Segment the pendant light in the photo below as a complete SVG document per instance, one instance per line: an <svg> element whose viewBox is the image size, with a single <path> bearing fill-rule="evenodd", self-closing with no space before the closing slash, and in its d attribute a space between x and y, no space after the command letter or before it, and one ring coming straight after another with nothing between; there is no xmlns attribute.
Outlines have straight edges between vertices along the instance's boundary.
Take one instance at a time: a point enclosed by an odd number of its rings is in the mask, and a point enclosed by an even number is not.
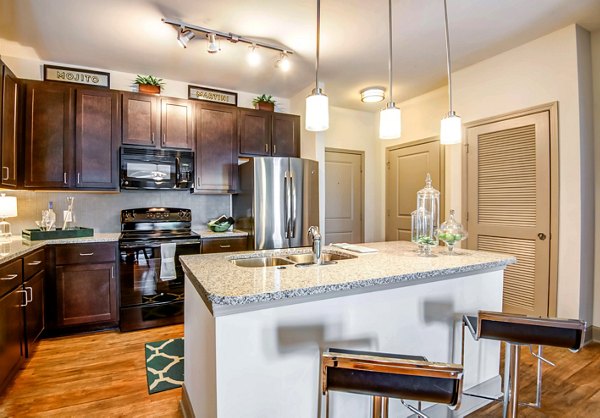
<svg viewBox="0 0 600 418"><path fill-rule="evenodd" d="M393 100L392 79L393 68L392 49L392 9L391 0L388 0L389 6L389 61L388 65L389 73L389 82L390 100L384 109L380 110L380 116L379 139L398 139L401 135L401 111L395 105Z"/></svg>
<svg viewBox="0 0 600 418"><path fill-rule="evenodd" d="M311 95L306 98L306 130L311 131L324 131L328 129L329 122L328 98L319 86L319 76L318 78L319 66L320 38L320 0L317 0L317 25L316 48L316 83Z"/></svg>
<svg viewBox="0 0 600 418"><path fill-rule="evenodd" d="M441 120L440 135L440 143L448 145L451 144L457 144L461 142L462 133L461 118L454 112L452 104L452 90L451 67L450 48L448 24L447 5L446 0L444 0L445 33L446 43L448 89L449 105L449 111L446 117Z"/></svg>

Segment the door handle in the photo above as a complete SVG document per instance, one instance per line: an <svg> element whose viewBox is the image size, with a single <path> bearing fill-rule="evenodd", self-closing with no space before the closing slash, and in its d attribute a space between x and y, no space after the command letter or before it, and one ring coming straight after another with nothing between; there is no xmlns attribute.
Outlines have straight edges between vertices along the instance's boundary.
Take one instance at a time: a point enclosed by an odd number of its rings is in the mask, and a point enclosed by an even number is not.
<svg viewBox="0 0 600 418"><path fill-rule="evenodd" d="M25 286L26 294L26 304L33 301L33 291L32 287L28 287L30 286L26 287ZM28 299L28 295L27 290L29 291L31 296Z"/></svg>
<svg viewBox="0 0 600 418"><path fill-rule="evenodd" d="M67 172L64 172L63 175L63 180L65 185L69 184L68 183Z"/></svg>
<svg viewBox="0 0 600 418"><path fill-rule="evenodd" d="M542 241L546 239L546 235L543 233L538 233L537 235L540 240L542 240Z"/></svg>
<svg viewBox="0 0 600 418"><path fill-rule="evenodd" d="M94 252L90 252L92 253L81 253L78 255L83 256L93 256L94 254Z"/></svg>
<svg viewBox="0 0 600 418"><path fill-rule="evenodd" d="M27 291L22 289L17 289L19 290L15 291L21 293L19 292L25 293L25 302L26 303L18 305L21 307L26 307L28 303Z"/></svg>
<svg viewBox="0 0 600 418"><path fill-rule="evenodd" d="M26 264L29 266L35 266L40 264L43 262L40 260L35 260L37 261L29 262Z"/></svg>
<svg viewBox="0 0 600 418"><path fill-rule="evenodd" d="M154 140L155 135L153 131L151 134L151 138L149 139L151 139L151 143L154 144L155 142L155 138Z"/></svg>
<svg viewBox="0 0 600 418"><path fill-rule="evenodd" d="M219 247L222 248L231 248L231 245L221 245L220 243Z"/></svg>
<svg viewBox="0 0 600 418"><path fill-rule="evenodd" d="M273 144L273 154L274 156L277 152L276 144Z"/></svg>
<svg viewBox="0 0 600 418"><path fill-rule="evenodd" d="M265 152L268 153L269 153L269 146L266 142L265 144Z"/></svg>
<svg viewBox="0 0 600 418"><path fill-rule="evenodd" d="M290 186L288 180L288 172L285 172L284 177L285 201L285 238L290 239L291 230L291 203Z"/></svg>
<svg viewBox="0 0 600 418"><path fill-rule="evenodd" d="M0 280L5 281L13 280L14 278L18 277L18 274L10 274L5 277L1 277Z"/></svg>
<svg viewBox="0 0 600 418"><path fill-rule="evenodd" d="M291 238L296 238L297 215L296 210L297 203L296 188L293 176L291 172L290 174L291 196L291 203L290 201L291 207Z"/></svg>
<svg viewBox="0 0 600 418"><path fill-rule="evenodd" d="M80 176L81 178L79 171L77 174L77 184L79 185L81 183L80 180Z"/></svg>
<svg viewBox="0 0 600 418"><path fill-rule="evenodd" d="M10 171L9 167L4 167L3 165L2 170L2 180L9 180L10 175ZM6 170L6 175L4 175L4 173Z"/></svg>

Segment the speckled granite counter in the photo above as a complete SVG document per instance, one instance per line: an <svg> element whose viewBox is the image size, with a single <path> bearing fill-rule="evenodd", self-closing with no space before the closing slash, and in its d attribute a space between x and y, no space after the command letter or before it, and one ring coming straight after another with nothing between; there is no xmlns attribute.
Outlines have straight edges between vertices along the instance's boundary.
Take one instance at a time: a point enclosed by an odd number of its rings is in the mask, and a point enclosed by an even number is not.
<svg viewBox="0 0 600 418"><path fill-rule="evenodd" d="M49 240L31 241L31 242L22 240L20 237L14 237L10 244L7 248L1 248L3 253L9 253L0 257L0 263L2 263L15 259L35 250L51 244L76 244L83 243L106 242L117 242L121 233L95 233L93 237L72 238Z"/></svg>
<svg viewBox="0 0 600 418"><path fill-rule="evenodd" d="M443 247L435 249L436 257L420 257L414 251L415 247L410 242L392 242L370 243L366 246L378 249L378 253L364 254L347 253L357 255L356 259L340 260L337 264L299 268L292 265L281 267L252 268L235 266L230 259L257 256L282 256L310 251L309 248L221 254L192 255L181 257L183 266L190 280L207 304L211 311L227 306L253 304L316 295L326 295L331 293L356 289L377 290L372 286L384 286L416 281L441 279L452 276L502 269L507 265L516 262L515 257L494 253L464 250L458 250L461 255L449 256L442 254L447 250ZM324 251L335 252L345 252L334 247L327 247Z"/></svg>
<svg viewBox="0 0 600 418"><path fill-rule="evenodd" d="M238 230L234 229L233 231L218 232L214 232L207 228L196 228L192 230L201 236L201 238L224 238L239 237L243 237L248 236L248 232Z"/></svg>

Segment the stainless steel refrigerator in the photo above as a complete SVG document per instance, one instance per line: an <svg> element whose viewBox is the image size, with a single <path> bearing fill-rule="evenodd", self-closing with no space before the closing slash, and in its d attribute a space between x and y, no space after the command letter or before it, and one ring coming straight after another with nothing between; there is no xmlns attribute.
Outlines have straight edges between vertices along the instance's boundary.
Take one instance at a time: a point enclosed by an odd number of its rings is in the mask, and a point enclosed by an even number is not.
<svg viewBox="0 0 600 418"><path fill-rule="evenodd" d="M307 236L308 227L312 225L319 226L319 197L318 188L319 182L318 163L312 160L297 158L267 157L255 157L239 166L239 193L232 196L233 216L236 222L235 228L249 232L255 250L307 246L311 245Z"/></svg>

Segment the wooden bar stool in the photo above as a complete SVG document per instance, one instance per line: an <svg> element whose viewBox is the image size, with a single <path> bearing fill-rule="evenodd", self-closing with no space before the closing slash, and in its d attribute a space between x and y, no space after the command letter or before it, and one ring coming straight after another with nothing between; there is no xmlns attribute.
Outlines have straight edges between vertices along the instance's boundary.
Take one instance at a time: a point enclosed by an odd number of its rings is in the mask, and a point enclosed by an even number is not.
<svg viewBox="0 0 600 418"><path fill-rule="evenodd" d="M420 417L428 417L420 411L420 401L445 404L454 409L459 406L462 392L463 370L462 365L430 362L423 357L330 348L321 355L321 375L322 392L325 397L326 418L329 418L329 391L340 391L373 396L372 418L388 418L389 398L399 398L404 406ZM407 404L405 400L419 401L419 409Z"/></svg>
<svg viewBox="0 0 600 418"><path fill-rule="evenodd" d="M503 417L516 417L518 410L518 385L520 346L524 345L529 346L531 354L538 360L537 375L536 402L521 405L539 408L541 404L542 372L542 361L553 366L556 365L543 357L543 346L564 347L576 353L583 345L586 325L584 321L569 319L553 319L485 311L479 311L477 316L463 316L463 340L462 361L464 365L464 328L467 327L475 340L484 339L503 341L505 345L505 364L503 396L499 399L478 395L465 395L481 397L486 399L503 401ZM539 346L536 354L533 350L533 344Z"/></svg>

